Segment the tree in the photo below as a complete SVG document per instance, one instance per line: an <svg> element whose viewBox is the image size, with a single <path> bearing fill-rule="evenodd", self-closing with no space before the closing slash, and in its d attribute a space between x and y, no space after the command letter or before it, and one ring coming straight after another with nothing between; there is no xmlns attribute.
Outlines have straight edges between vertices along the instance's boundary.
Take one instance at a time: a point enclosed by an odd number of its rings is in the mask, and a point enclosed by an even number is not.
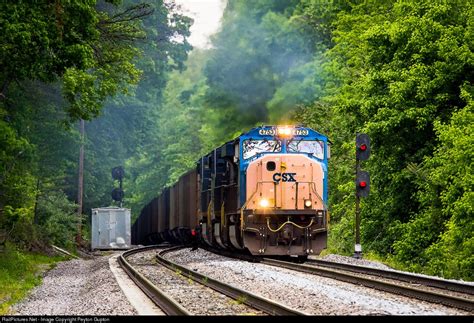
<svg viewBox="0 0 474 323"><path fill-rule="evenodd" d="M371 195L363 208L362 237L367 249L385 255L395 253L398 260L405 263L414 262L417 270L427 270L428 254L434 255L433 247L446 229L446 221L451 222L445 210L448 204L436 203L429 207L425 204L427 200L421 196L437 196L442 199L444 189L420 186L420 178L412 174L419 168L429 179L431 171L428 162L436 152L440 141L445 128L438 125L449 123L452 117L467 105L461 94L473 80L472 15L472 4L455 1L432 2L419 0L414 2L398 2L392 1L348 3L335 17L331 29L333 46L327 53L324 69L327 73L323 98L303 117L310 120L325 106L330 111L320 115L329 115L328 126L331 132L338 135L338 146L330 167L336 171L331 174L331 190L333 214L339 222L332 232L342 241L347 231L350 214L342 216L336 213L351 209L352 201L344 197L349 193L348 188L353 179L347 166L353 156L352 143L356 130L368 133L372 139L373 155L366 165L373 179ZM451 160L454 164L465 167L460 160ZM420 187L428 193L421 194ZM453 128L462 126L457 122ZM464 242L470 241L465 235Z"/></svg>
<svg viewBox="0 0 474 323"><path fill-rule="evenodd" d="M157 94L161 90L156 84L164 86L167 72L173 68L182 68L180 61L190 47L185 37L175 40L176 36L189 35L189 19L167 9L175 7L159 1L152 6L135 1L102 1L98 2L60 1L51 2L43 1L32 3L0 3L0 26L4 32L0 45L0 84L1 88L0 109L0 122L2 150L0 157L0 228L16 228L18 241L30 235L32 241L39 237L37 232L46 230L51 238L54 234L50 231L59 226L50 226L50 221L62 222L56 215L68 215L72 203L66 203L63 198L65 193L71 201L77 197L76 180L76 153L78 146L77 132L70 128L71 123L79 119L90 120L99 115L106 100L119 93L129 92L142 74L138 66L137 58L150 56L156 68L144 75ZM114 151L114 156L104 164L99 161L103 150L92 151L93 139L86 142L85 177L85 209L110 200L106 181L102 181L102 171L110 177L110 169L104 170L118 159L124 161L128 156L118 156L121 151ZM129 149L127 153L132 154L135 150ZM119 128L116 132L124 136Z"/></svg>

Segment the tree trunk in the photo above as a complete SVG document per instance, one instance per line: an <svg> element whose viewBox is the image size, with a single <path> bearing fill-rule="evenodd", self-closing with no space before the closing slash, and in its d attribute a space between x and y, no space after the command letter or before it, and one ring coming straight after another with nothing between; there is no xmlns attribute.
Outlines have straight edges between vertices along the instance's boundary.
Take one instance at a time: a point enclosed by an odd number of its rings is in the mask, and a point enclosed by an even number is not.
<svg viewBox="0 0 474 323"><path fill-rule="evenodd" d="M37 181L36 192L34 210L34 224L37 225L39 224L38 204L38 203L40 192L40 180L38 179Z"/></svg>

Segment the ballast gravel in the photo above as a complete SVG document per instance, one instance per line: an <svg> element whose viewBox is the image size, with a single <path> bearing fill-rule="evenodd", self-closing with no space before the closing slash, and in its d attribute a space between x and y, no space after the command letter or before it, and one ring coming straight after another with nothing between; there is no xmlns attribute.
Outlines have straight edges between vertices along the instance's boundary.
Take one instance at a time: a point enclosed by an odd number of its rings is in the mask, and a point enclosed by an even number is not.
<svg viewBox="0 0 474 323"><path fill-rule="evenodd" d="M332 262L339 263L368 267L385 270L389 270L394 272L398 272L407 273L399 270L396 270L384 264L377 262L370 261L365 259L356 259L352 257L345 256L333 254L330 254L322 257L312 256L308 257L311 259L319 259ZM439 279L445 280L447 281L458 282L469 285L474 286L474 282L472 282L461 280L448 279L440 278L418 273L408 273L411 275L415 276Z"/></svg>
<svg viewBox="0 0 474 323"><path fill-rule="evenodd" d="M188 248L166 254L165 258L185 266L195 271L226 283L268 298L311 315L449 315L470 315L470 313L438 304L434 304L343 282L332 279L261 264L226 258L200 249L193 251Z"/></svg>
<svg viewBox="0 0 474 323"><path fill-rule="evenodd" d="M97 256L92 259L77 259L58 263L56 267L48 272L44 276L42 285L35 288L26 299L12 306L10 315L66 315L70 316L83 315L136 315L137 312L128 301L117 283L115 278L109 267L109 258L112 254L106 256Z"/></svg>
<svg viewBox="0 0 474 323"><path fill-rule="evenodd" d="M170 270L156 262L157 249L134 254L127 258L128 262L162 291L174 300L178 301L187 311L193 315L224 315L245 316L266 315L265 313L250 307L221 293L215 291L185 276L178 270Z"/></svg>
<svg viewBox="0 0 474 323"><path fill-rule="evenodd" d="M361 266L370 267L378 269L388 270L392 268L384 264L377 262L371 261L364 259L356 259L356 258L339 255L334 254L330 254L322 257L313 256L309 256L309 259L319 259L332 262L339 263Z"/></svg>
<svg viewBox="0 0 474 323"><path fill-rule="evenodd" d="M436 304L424 302L326 278L265 265L226 258L200 249L193 251L187 248L166 255L165 257L200 273L271 299L311 315L473 315L470 313ZM87 259L78 259L58 263L56 267L45 274L42 285L35 288L27 298L13 306L9 314L14 315L138 315L137 311L131 305L118 285L109 266L109 259L121 251ZM182 302L193 314L216 315L262 315L242 308L242 304L230 301L223 296L211 296L203 294L193 295L188 287L182 297ZM158 276L153 279L167 288L170 293L173 289L180 292L175 280ZM322 259L333 261L354 263L353 258L335 255L328 255ZM360 265L386 269L385 265L365 260L354 260ZM177 277L182 285L192 286L196 285L181 277ZM150 258L146 256L138 256L138 263L148 258L143 264L144 270ZM210 311L206 310L203 304L208 304ZM199 297L203 302L192 302Z"/></svg>

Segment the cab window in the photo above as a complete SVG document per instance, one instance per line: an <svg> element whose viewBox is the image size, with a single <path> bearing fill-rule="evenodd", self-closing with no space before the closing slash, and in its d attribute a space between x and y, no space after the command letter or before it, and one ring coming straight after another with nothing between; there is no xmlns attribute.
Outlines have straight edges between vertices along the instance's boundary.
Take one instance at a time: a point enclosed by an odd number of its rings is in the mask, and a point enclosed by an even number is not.
<svg viewBox="0 0 474 323"><path fill-rule="evenodd" d="M280 141L276 140L265 140L267 139L259 140L248 139L243 142L243 158L248 159L253 157L260 153L271 152L281 152L281 145Z"/></svg>
<svg viewBox="0 0 474 323"><path fill-rule="evenodd" d="M292 153L296 152L312 154L315 158L324 159L324 141L312 140L295 139L288 142L288 146L287 148L289 153Z"/></svg>

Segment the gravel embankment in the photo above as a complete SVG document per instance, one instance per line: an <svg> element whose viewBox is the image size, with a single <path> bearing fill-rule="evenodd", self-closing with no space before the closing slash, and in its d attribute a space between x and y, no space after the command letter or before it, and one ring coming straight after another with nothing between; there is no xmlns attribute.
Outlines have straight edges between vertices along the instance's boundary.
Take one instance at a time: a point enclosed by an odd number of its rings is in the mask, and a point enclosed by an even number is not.
<svg viewBox="0 0 474 323"><path fill-rule="evenodd" d="M173 261L213 278L277 301L288 306L312 315L471 315L471 313L437 304L425 302L331 279L255 263L250 263L226 258L213 254L201 249L192 251L188 248L164 256ZM370 262L365 261L364 265L371 265Z"/></svg>
<svg viewBox="0 0 474 323"><path fill-rule="evenodd" d="M35 288L28 297L11 308L12 315L66 315L70 316L77 315L136 315L137 311L131 306L117 283L115 278L109 267L109 256L98 256L91 260L78 259L62 262L46 274L41 285Z"/></svg>

